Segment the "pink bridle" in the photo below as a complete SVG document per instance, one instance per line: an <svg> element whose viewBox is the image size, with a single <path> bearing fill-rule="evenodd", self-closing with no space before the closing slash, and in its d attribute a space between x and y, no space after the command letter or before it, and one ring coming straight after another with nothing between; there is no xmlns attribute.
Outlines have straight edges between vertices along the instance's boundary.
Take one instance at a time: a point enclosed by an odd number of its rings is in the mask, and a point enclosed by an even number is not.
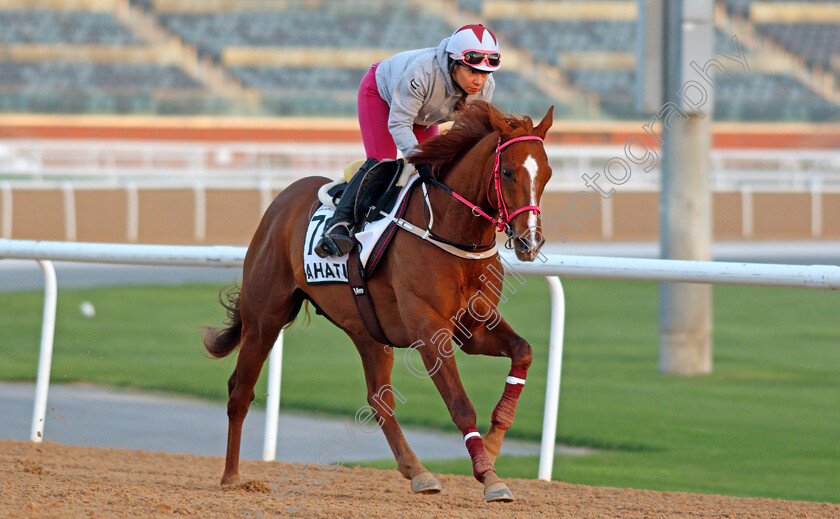
<svg viewBox="0 0 840 519"><path fill-rule="evenodd" d="M524 136L514 138L502 143L500 136L495 153L495 159L493 173L488 183L487 194L488 203L492 205L490 198L491 185L494 185L497 198L497 203L499 214L498 219L493 218L475 204L466 199L453 191L450 191L454 197L471 208L474 214L481 216L487 219L495 225L499 231L511 234L510 222L514 217L523 212L529 211L533 211L535 215L539 214L541 210L538 206L524 206L511 213L509 212L503 196L501 185L501 174L500 159L501 151L510 145L517 142L528 141L536 141L543 142L543 138L536 136Z"/></svg>

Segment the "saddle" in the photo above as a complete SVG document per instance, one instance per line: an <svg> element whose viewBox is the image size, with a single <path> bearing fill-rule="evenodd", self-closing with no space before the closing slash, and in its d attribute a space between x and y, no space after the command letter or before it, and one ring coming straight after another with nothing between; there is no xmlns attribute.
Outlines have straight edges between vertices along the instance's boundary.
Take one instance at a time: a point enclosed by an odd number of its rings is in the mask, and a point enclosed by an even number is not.
<svg viewBox="0 0 840 519"><path fill-rule="evenodd" d="M383 258L396 233L397 223L393 220L402 218L407 208L409 195L413 187L419 183L416 175L405 175L407 169L412 172L412 168L403 168L402 173L391 187L374 186L359 199L365 204L364 198L376 199L369 212L370 216L359 215L362 225L358 225L354 236L361 249L361 263L364 267L364 278L370 277ZM334 214L333 197L341 197L346 185L344 178L320 188L319 199L322 204L310 217L306 232L303 260L307 284L336 283L348 283L347 266L348 255L322 258L314 254L314 246L323 231L324 226ZM387 218L378 211L380 207L389 210ZM405 186L400 186L404 179L408 179ZM376 197L377 191L383 193Z"/></svg>
<svg viewBox="0 0 840 519"><path fill-rule="evenodd" d="M412 167L406 167L403 159L392 160L387 159L378 163L365 173L358 191L354 205L354 223L356 228L360 228L365 222L373 222L383 218L382 212L388 213L393 209L401 189L407 183L408 177L414 172ZM348 185L349 181L364 161L357 161L350 164L345 168L344 176L321 187L318 193L319 201L329 207L336 207Z"/></svg>

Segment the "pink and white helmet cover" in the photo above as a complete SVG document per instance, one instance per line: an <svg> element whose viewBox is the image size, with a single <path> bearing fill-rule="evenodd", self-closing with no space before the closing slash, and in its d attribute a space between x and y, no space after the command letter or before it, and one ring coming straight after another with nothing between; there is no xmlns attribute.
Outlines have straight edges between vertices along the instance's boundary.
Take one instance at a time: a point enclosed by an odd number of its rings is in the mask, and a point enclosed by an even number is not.
<svg viewBox="0 0 840 519"><path fill-rule="evenodd" d="M456 30L451 37L447 45L446 50L452 58L459 61L463 59L465 53L472 51L483 52L489 54L500 54L499 45L495 35L487 28L480 24L472 24L463 26ZM493 72L498 69L500 65L493 67L486 60L477 65L469 65L481 71Z"/></svg>

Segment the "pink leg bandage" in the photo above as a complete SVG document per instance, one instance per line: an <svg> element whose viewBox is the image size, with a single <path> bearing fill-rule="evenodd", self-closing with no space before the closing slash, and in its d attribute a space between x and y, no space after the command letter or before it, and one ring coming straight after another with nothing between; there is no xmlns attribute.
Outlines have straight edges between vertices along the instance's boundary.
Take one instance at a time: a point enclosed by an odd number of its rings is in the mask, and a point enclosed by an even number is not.
<svg viewBox="0 0 840 519"><path fill-rule="evenodd" d="M484 483L484 474L489 470L495 472L494 466L485 452L482 440L480 434L475 426L462 428L462 433L464 437L465 444L472 460L474 476L479 482Z"/></svg>
<svg viewBox="0 0 840 519"><path fill-rule="evenodd" d="M510 428L513 422L519 397L524 387L527 370L513 367L510 371L507 378L504 392L499 402L492 413L491 423L500 429L506 430Z"/></svg>

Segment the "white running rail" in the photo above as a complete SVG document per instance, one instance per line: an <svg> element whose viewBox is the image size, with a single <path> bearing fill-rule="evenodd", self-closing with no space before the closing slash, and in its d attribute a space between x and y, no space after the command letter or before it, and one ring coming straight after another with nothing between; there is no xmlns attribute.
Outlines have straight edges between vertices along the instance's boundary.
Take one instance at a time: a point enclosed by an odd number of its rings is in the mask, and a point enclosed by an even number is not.
<svg viewBox="0 0 840 519"><path fill-rule="evenodd" d="M559 255L541 255L534 263L520 263L511 255L503 254L505 268L518 274L545 276L549 284L552 304L549 354L544 417L538 474L539 479L550 480L554 457L562 362L565 307L563 289L558 276L565 277L638 280L655 281L793 287L834 290L840 290L840 266L826 265L809 266L619 258ZM138 245L56 242L0 239L0 258L37 260L43 268L46 280L44 314L35 406L33 416L31 442L42 441L54 332L57 289L51 260L98 263L155 265L236 267L242 265L246 251L245 247ZM275 458L279 408L283 334L281 333L269 359L269 385L263 459L269 461Z"/></svg>

